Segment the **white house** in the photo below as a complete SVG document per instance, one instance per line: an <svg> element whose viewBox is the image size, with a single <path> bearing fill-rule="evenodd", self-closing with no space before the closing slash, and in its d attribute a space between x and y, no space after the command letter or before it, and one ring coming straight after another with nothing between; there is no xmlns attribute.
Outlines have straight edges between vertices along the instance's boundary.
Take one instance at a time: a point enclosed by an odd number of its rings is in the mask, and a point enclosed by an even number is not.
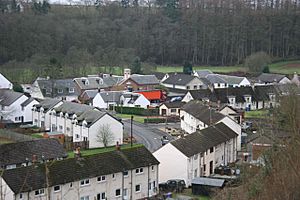
<svg viewBox="0 0 300 200"><path fill-rule="evenodd" d="M46 129L50 129L51 132L59 132L63 133L67 136L73 138L73 142L79 142L88 141L88 147L91 148L102 147L106 145L111 146L117 143L122 144L123 142L123 124L117 119L108 113L87 105L69 102L64 102L59 105L57 103L56 106L52 108L48 114L49 116L49 120L44 120L44 125ZM97 137L101 129L104 129L109 132L109 136L110 140L105 144L99 141ZM42 123L41 109L37 109L33 111L34 113L34 124L38 125Z"/></svg>
<svg viewBox="0 0 300 200"><path fill-rule="evenodd" d="M131 200L144 199L154 197L158 194L158 166L159 162L155 158L145 147L134 147L122 150L116 150L79 158L70 158L65 160L42 164L37 164L27 167L18 168L4 171L0 178L1 194L5 200L46 200L50 199L55 200L59 199L78 200ZM47 174L44 172L47 168Z"/></svg>
<svg viewBox="0 0 300 200"><path fill-rule="evenodd" d="M143 94L128 92L126 92L122 94L120 98L120 104L125 107L133 107L148 108L150 105L151 104L149 100L142 95Z"/></svg>
<svg viewBox="0 0 300 200"><path fill-rule="evenodd" d="M228 116L226 116L220 113L214 109L209 107L209 106L203 104L203 102L199 101L190 101L190 102L186 104L182 107L180 111L181 127L184 131L190 134L197 131L197 130L201 130L210 126L217 123L222 122L229 127L238 135L237 138L237 150L240 151L241 149L241 127L239 123Z"/></svg>
<svg viewBox="0 0 300 200"><path fill-rule="evenodd" d="M188 135L184 137L171 142L163 146L153 153L153 154L160 163L159 168L159 182L164 182L170 179L184 179L188 187L191 186L191 182L193 178L203 176L209 176L214 173L214 169L222 164L225 166L236 161L236 153L237 135L233 130L223 123L221 122Z"/></svg>
<svg viewBox="0 0 300 200"><path fill-rule="evenodd" d="M180 101L177 101L173 102L168 102L162 103L159 107L159 115L166 116L178 116L180 115L180 111L181 107L186 103Z"/></svg>
<svg viewBox="0 0 300 200"><path fill-rule="evenodd" d="M5 120L9 122L17 123L30 122L32 121L32 113L31 108L32 110L33 105L38 103L35 99L28 97L21 93L6 89L1 89L0 92L0 107L1 105L0 114L1 120Z"/></svg>
<svg viewBox="0 0 300 200"><path fill-rule="evenodd" d="M263 73L256 78L257 79L255 84L257 85L261 85L278 84L286 84L291 83L291 81L290 79L286 77L286 75L279 74Z"/></svg>
<svg viewBox="0 0 300 200"><path fill-rule="evenodd" d="M249 80L245 77L234 76L218 74L217 73L218 77L219 77L227 82L227 86L230 87L241 87L250 86L251 84Z"/></svg>
<svg viewBox="0 0 300 200"><path fill-rule="evenodd" d="M211 101L212 98L214 94L212 93L214 92L209 89L205 89L201 90L192 90L187 92L184 96L182 100L182 102L186 102L186 103L193 100L198 100L206 102Z"/></svg>
<svg viewBox="0 0 300 200"><path fill-rule="evenodd" d="M185 90L193 90L204 89L208 88L207 81L206 79L205 79L190 75L181 73L170 73L165 76L168 78L164 78L161 84L162 85L168 88L180 89Z"/></svg>
<svg viewBox="0 0 300 200"><path fill-rule="evenodd" d="M13 89L13 84L4 76L0 73L0 89Z"/></svg>

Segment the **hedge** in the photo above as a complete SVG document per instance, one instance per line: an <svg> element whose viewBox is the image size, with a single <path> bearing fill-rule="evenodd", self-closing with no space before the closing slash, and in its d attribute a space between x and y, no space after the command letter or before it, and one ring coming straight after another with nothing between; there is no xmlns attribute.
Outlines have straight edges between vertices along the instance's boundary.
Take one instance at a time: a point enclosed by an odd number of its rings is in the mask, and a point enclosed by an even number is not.
<svg viewBox="0 0 300 200"><path fill-rule="evenodd" d="M159 114L159 109L157 108L146 109L137 107L129 107L115 106L115 110L117 113L126 114L138 115L147 116L158 116Z"/></svg>
<svg viewBox="0 0 300 200"><path fill-rule="evenodd" d="M166 119L162 118L147 118L149 119L144 119L144 123L165 123L166 121Z"/></svg>

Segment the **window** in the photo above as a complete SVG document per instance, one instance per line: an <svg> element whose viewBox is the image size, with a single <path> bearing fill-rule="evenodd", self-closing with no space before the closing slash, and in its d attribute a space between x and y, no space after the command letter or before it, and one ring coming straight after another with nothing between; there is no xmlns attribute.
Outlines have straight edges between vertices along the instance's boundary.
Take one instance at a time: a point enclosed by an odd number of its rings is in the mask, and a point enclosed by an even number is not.
<svg viewBox="0 0 300 200"><path fill-rule="evenodd" d="M115 194L116 198L117 197L121 195L121 190L120 189L116 189Z"/></svg>
<svg viewBox="0 0 300 200"><path fill-rule="evenodd" d="M35 193L36 196L45 194L45 193L44 189L38 189L40 190L36 190Z"/></svg>
<svg viewBox="0 0 300 200"><path fill-rule="evenodd" d="M123 176L128 176L128 171L124 171L123 174Z"/></svg>
<svg viewBox="0 0 300 200"><path fill-rule="evenodd" d="M97 194L97 200L105 200L106 198L106 193L105 192Z"/></svg>
<svg viewBox="0 0 300 200"><path fill-rule="evenodd" d="M190 86L186 86L186 89L189 90L190 88Z"/></svg>
<svg viewBox="0 0 300 200"><path fill-rule="evenodd" d="M194 89L197 89L197 85L194 85Z"/></svg>
<svg viewBox="0 0 300 200"><path fill-rule="evenodd" d="M82 196L84 197L80 197L80 200L89 200L89 196Z"/></svg>
<svg viewBox="0 0 300 200"><path fill-rule="evenodd" d="M211 175L213 172L213 161L210 161L209 167L209 171Z"/></svg>
<svg viewBox="0 0 300 200"><path fill-rule="evenodd" d="M66 129L69 133L70 129L68 126Z"/></svg>
<svg viewBox="0 0 300 200"><path fill-rule="evenodd" d="M73 188L73 184L72 181L69 185L70 188Z"/></svg>
<svg viewBox="0 0 300 200"><path fill-rule="evenodd" d="M124 189L123 190L123 196L126 197L128 192L128 189L126 188Z"/></svg>
<svg viewBox="0 0 300 200"><path fill-rule="evenodd" d="M80 183L81 186L89 185L90 181L89 183L89 179L83 179L85 180L81 180Z"/></svg>
<svg viewBox="0 0 300 200"><path fill-rule="evenodd" d="M194 172L194 178L198 177L197 176L197 169L195 169Z"/></svg>
<svg viewBox="0 0 300 200"><path fill-rule="evenodd" d="M75 134L76 139L79 139L79 134Z"/></svg>
<svg viewBox="0 0 300 200"><path fill-rule="evenodd" d="M151 170L154 171L154 166L151 166Z"/></svg>
<svg viewBox="0 0 300 200"><path fill-rule="evenodd" d="M214 151L214 147L211 147L210 149L210 153L213 153Z"/></svg>
<svg viewBox="0 0 300 200"><path fill-rule="evenodd" d="M69 88L69 93L74 93L75 92L74 88Z"/></svg>
<svg viewBox="0 0 300 200"><path fill-rule="evenodd" d="M220 87L220 83L217 84L218 88Z"/></svg>
<svg viewBox="0 0 300 200"><path fill-rule="evenodd" d="M141 185L139 184L140 185L136 185L135 188L135 192L140 192L141 190Z"/></svg>
<svg viewBox="0 0 300 200"><path fill-rule="evenodd" d="M63 89L59 88L58 91L59 94L63 93Z"/></svg>
<svg viewBox="0 0 300 200"><path fill-rule="evenodd" d="M63 130L63 126L60 125L59 128L59 130Z"/></svg>
<svg viewBox="0 0 300 200"><path fill-rule="evenodd" d="M198 156L197 154L195 155L194 156L194 160L197 160Z"/></svg>
<svg viewBox="0 0 300 200"><path fill-rule="evenodd" d="M176 109L171 109L171 113L176 113Z"/></svg>
<svg viewBox="0 0 300 200"><path fill-rule="evenodd" d="M20 193L19 195L19 199L23 199L23 193Z"/></svg>
<svg viewBox="0 0 300 200"><path fill-rule="evenodd" d="M58 186L54 186L54 192L56 192L60 191L60 185L56 185Z"/></svg>
<svg viewBox="0 0 300 200"><path fill-rule="evenodd" d="M206 171L206 164L203 165L203 170Z"/></svg>
<svg viewBox="0 0 300 200"><path fill-rule="evenodd" d="M115 179L115 174L112 174L112 178Z"/></svg>
<svg viewBox="0 0 300 200"><path fill-rule="evenodd" d="M150 182L148 185L148 190L152 190L151 189L152 184Z"/></svg>
<svg viewBox="0 0 300 200"><path fill-rule="evenodd" d="M140 174L143 173L143 168L140 168L136 169L136 174Z"/></svg>
<svg viewBox="0 0 300 200"><path fill-rule="evenodd" d="M97 181L100 182L102 182L106 180L106 177L104 176L99 176L98 178L97 176Z"/></svg>

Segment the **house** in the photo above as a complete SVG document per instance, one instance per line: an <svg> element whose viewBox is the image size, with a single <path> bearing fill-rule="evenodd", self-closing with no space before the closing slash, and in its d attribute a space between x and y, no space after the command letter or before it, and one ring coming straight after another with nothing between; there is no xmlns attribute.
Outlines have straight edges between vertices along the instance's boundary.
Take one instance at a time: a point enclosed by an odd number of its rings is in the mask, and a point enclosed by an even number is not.
<svg viewBox="0 0 300 200"><path fill-rule="evenodd" d="M29 166L33 164L33 162L44 162L54 160L60 160L67 157L67 154L64 149L62 145L55 139L38 139L40 140L35 140L22 142L12 143L0 145L0 169L11 169L19 167Z"/></svg>
<svg viewBox="0 0 300 200"><path fill-rule="evenodd" d="M299 87L300 87L300 78L296 72L295 72L291 81L293 83Z"/></svg>
<svg viewBox="0 0 300 200"><path fill-rule="evenodd" d="M243 87L250 86L251 84L249 80L245 77L234 76L228 75L217 74L218 76L219 77L227 82L227 86L230 87Z"/></svg>
<svg viewBox="0 0 300 200"><path fill-rule="evenodd" d="M110 106L116 106L120 104L120 99L121 95L125 92L121 91L106 91L100 92L97 90L85 90L81 96L82 103L83 103L96 107L104 109L109 109Z"/></svg>
<svg viewBox="0 0 300 200"><path fill-rule="evenodd" d="M290 79L287 78L286 75L279 74L263 73L259 75L256 80L257 82L257 84L284 84L291 83Z"/></svg>
<svg viewBox="0 0 300 200"><path fill-rule="evenodd" d="M275 86L276 85L258 85L254 86L254 92L256 96L257 102L257 109L271 108L275 107L279 105L279 94Z"/></svg>
<svg viewBox="0 0 300 200"><path fill-rule="evenodd" d="M122 94L120 98L120 105L124 106L125 107L133 107L148 108L150 105L150 101L146 98L145 98L143 94L136 93L130 92L126 92Z"/></svg>
<svg viewBox="0 0 300 200"><path fill-rule="evenodd" d="M235 162L236 158L237 144L237 134L230 128L222 122L216 124L188 135L182 138L173 141L163 146L153 153L153 154L160 163L159 168L159 182L163 182L172 179L184 179L188 187L191 186L191 181L196 177L205 176L209 176L214 173L214 169L222 164L225 166L229 163Z"/></svg>
<svg viewBox="0 0 300 200"><path fill-rule="evenodd" d="M0 114L1 120L3 120L9 122L15 123L32 122L32 114L31 110L34 104L35 104L39 103L34 99L30 97L25 96L23 93L15 92L11 90L5 89L0 89Z"/></svg>
<svg viewBox="0 0 300 200"><path fill-rule="evenodd" d="M4 76L0 73L0 89L13 89L13 84Z"/></svg>
<svg viewBox="0 0 300 200"><path fill-rule="evenodd" d="M149 91L137 91L136 93L142 94L145 98L149 100L152 106L155 106L160 104L158 103L164 102L166 98L166 93L164 91L160 90L151 90Z"/></svg>
<svg viewBox="0 0 300 200"><path fill-rule="evenodd" d="M53 99L47 98L43 100L42 100L38 103L34 105L33 106L32 111L33 125L40 127L46 130L50 130L51 119L50 118L50 114L53 108L60 106L63 102L64 101L57 99Z"/></svg>
<svg viewBox="0 0 300 200"><path fill-rule="evenodd" d="M118 84L114 89L115 90L126 90L130 92L144 90L153 90L157 87L159 86L159 81L156 77L155 75L145 75L135 74L131 75L129 74L125 80L126 75L125 77L124 75L124 79L120 82Z"/></svg>
<svg viewBox="0 0 300 200"><path fill-rule="evenodd" d="M237 150L240 151L241 149L241 127L239 123L228 116L226 116L222 114L215 109L211 107L204 104L200 101L190 101L190 102L186 104L181 108L180 113L181 125L181 129L190 134L197 131L197 130L201 130L210 126L217 123L222 122L229 127L238 135L237 138Z"/></svg>
<svg viewBox="0 0 300 200"><path fill-rule="evenodd" d="M186 103L180 101L177 101L173 102L166 102L160 105L159 108L159 115L166 116L178 116L180 115L180 111L181 107Z"/></svg>
<svg viewBox="0 0 300 200"><path fill-rule="evenodd" d="M238 109L249 110L253 110L257 109L258 105L257 97L252 87L231 87L227 88L222 88L214 89L214 92L215 98L220 106L227 105L231 106L233 108Z"/></svg>
<svg viewBox="0 0 300 200"><path fill-rule="evenodd" d="M197 100L207 102L211 101L216 102L215 98L214 97L214 93L209 89L203 89L199 90L192 90L187 92L184 96L182 100L184 102L188 102L193 100Z"/></svg>
<svg viewBox="0 0 300 200"><path fill-rule="evenodd" d="M231 106L226 105L221 108L220 108L219 112L224 115L227 116L228 116L239 124L241 124L243 120L244 116L244 111L242 110L238 110L231 107Z"/></svg>
<svg viewBox="0 0 300 200"><path fill-rule="evenodd" d="M79 158L71 158L44 164L36 164L31 166L13 169L4 171L0 178L0 182L5 200L11 200L18 199L26 200L37 199L42 200L53 199L86 200L125 199L144 199L156 196L158 193L158 167L159 163L145 147L134 147L129 149L115 150L111 151Z"/></svg>
<svg viewBox="0 0 300 200"><path fill-rule="evenodd" d="M205 78L208 76L206 75L213 74L213 72L209 70L205 69L207 70L198 70L194 71L193 75L198 77L201 78Z"/></svg>
<svg viewBox="0 0 300 200"><path fill-rule="evenodd" d="M76 87L79 92L80 96L84 91L89 90L94 90L107 91L111 91L113 87L114 86L123 78L118 76L103 75L102 77L98 75L89 75L88 77L84 77L78 78L73 79L74 82Z"/></svg>
<svg viewBox="0 0 300 200"><path fill-rule="evenodd" d="M52 108L48 114L49 121L44 120L44 125L46 129L50 129L51 132L59 132L63 133L67 136L72 138L73 143L88 142L88 148L93 148L107 146L111 146L117 143L122 144L123 142L123 124L117 119L108 113L87 105L70 102L64 102L59 105ZM110 140L106 144L102 141L98 141L98 137L100 130L105 128L109 135ZM41 108L39 109L33 109L34 115L34 125L42 124L41 112ZM42 107L42 105L37 105L38 107Z"/></svg>
<svg viewBox="0 0 300 200"><path fill-rule="evenodd" d="M225 88L229 87L229 86L228 82L224 79L219 76L221 75L215 74L208 74L205 78L208 80L213 87L214 88Z"/></svg>
<svg viewBox="0 0 300 200"><path fill-rule="evenodd" d="M32 97L37 98L43 99L46 98L53 98L62 99L68 101L70 101L77 100L79 93L78 89L77 89L73 80L74 79L50 79L49 77L45 78L41 78L39 77L33 82L32 86L24 85L25 87L25 91L29 93Z"/></svg>
<svg viewBox="0 0 300 200"><path fill-rule="evenodd" d="M186 90L193 90L204 89L208 88L207 81L205 79L190 75L181 73L169 73L168 75L167 73L167 78L164 80L163 80L161 84L166 87L168 88L172 88Z"/></svg>

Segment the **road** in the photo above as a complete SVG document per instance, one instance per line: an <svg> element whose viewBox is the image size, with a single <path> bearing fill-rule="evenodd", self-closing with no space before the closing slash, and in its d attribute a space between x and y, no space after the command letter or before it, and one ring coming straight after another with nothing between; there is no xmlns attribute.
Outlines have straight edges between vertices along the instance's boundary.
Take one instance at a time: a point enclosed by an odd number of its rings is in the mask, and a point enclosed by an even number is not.
<svg viewBox="0 0 300 200"><path fill-rule="evenodd" d="M140 123L133 121L133 137L138 141L136 142L144 144L147 149L152 152L153 152L162 146L161 142L161 138L166 135L168 139L172 141L173 137L162 131L154 127L151 127L151 123L150 125ZM124 131L130 135L130 119L123 119L124 127Z"/></svg>

